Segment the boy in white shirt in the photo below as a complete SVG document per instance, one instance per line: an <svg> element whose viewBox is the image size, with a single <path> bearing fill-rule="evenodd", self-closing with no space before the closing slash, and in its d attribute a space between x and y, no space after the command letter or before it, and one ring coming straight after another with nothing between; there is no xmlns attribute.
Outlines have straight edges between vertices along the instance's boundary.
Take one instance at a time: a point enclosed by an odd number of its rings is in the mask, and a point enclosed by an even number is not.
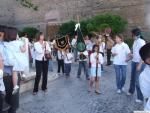
<svg viewBox="0 0 150 113"><path fill-rule="evenodd" d="M73 57L72 53L69 52L69 48L66 48L64 55L64 71L66 75L66 77L69 77L70 75L71 69L71 65L73 58Z"/></svg>
<svg viewBox="0 0 150 113"><path fill-rule="evenodd" d="M146 104L144 110L146 111L150 111L150 43L149 43L145 45L140 49L140 55L145 64L147 64L145 69L144 70L140 75L139 79L140 85L141 90L143 95L146 100Z"/></svg>
<svg viewBox="0 0 150 113"><path fill-rule="evenodd" d="M88 53L86 49L84 52L78 52L79 60L79 65L78 69L77 78L80 78L82 66L84 69L84 74L86 75L86 79L89 80L88 70L88 66L87 62L88 58Z"/></svg>
<svg viewBox="0 0 150 113"><path fill-rule="evenodd" d="M3 59L1 54L1 50L0 52L0 113L2 112L3 102L3 93L5 90L3 79Z"/></svg>
<svg viewBox="0 0 150 113"><path fill-rule="evenodd" d="M124 87L126 79L127 63L128 60L127 59L131 52L128 45L127 44L123 42L123 35L121 34L117 35L116 36L116 45L112 48L111 53L112 51L112 55L114 58L113 62L116 74L116 79L117 93L119 93L120 94L123 90L124 92Z"/></svg>
<svg viewBox="0 0 150 113"><path fill-rule="evenodd" d="M4 34L3 30L1 28L0 30L0 113L2 112L3 102L3 93L5 90L3 79L3 47L1 47L3 44L1 41L3 40ZM0 25L0 27L1 27L1 26Z"/></svg>
<svg viewBox="0 0 150 113"><path fill-rule="evenodd" d="M60 76L60 69L62 69L62 73L64 74L64 51L60 50L57 50L57 55L58 69L58 73Z"/></svg>
<svg viewBox="0 0 150 113"><path fill-rule="evenodd" d="M98 45L94 45L93 48L93 52L90 56L91 68L91 72L89 86L89 91L90 93L93 87L94 81L95 83L95 93L100 94L101 93L100 90L100 84L101 70L101 66L103 63L103 57L101 53L99 53L99 46Z"/></svg>
<svg viewBox="0 0 150 113"><path fill-rule="evenodd" d="M130 86L129 90L127 94L129 96L134 94L136 88L137 94L137 100L136 98L135 102L140 103L142 103L143 99L143 97L139 84L139 76L142 71L143 71L145 66L144 67L144 63L140 69L138 69L138 68L140 64L140 63L142 60L140 56L139 52L142 46L143 47L145 45L145 41L142 38L141 34L141 30L138 28L132 30L132 34L134 39L133 47L132 56L131 71L131 75Z"/></svg>

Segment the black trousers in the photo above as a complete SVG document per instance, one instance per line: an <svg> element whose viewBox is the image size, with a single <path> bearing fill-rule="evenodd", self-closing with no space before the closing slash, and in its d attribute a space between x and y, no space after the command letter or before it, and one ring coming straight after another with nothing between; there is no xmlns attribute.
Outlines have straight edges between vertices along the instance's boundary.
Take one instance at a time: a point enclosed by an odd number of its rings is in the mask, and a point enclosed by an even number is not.
<svg viewBox="0 0 150 113"><path fill-rule="evenodd" d="M19 108L19 92L17 92L17 93L12 95L13 87L12 76L4 76L4 82L6 93L6 94L5 98L7 103L11 106L9 110L8 109L8 113L16 113L17 108ZM19 85L20 83L20 78L19 76L18 83Z"/></svg>
<svg viewBox="0 0 150 113"><path fill-rule="evenodd" d="M3 101L3 95L1 91L0 92L0 113L2 113Z"/></svg>
<svg viewBox="0 0 150 113"><path fill-rule="evenodd" d="M35 62L36 68L36 76L35 81L34 88L33 92L38 92L39 84L41 78L41 74L43 78L42 79L42 89L43 91L47 89L47 84L48 70L48 66L49 62L47 61L40 61L36 60Z"/></svg>
<svg viewBox="0 0 150 113"><path fill-rule="evenodd" d="M62 73L64 73L64 60L58 60L60 59L57 60L58 64L58 73L60 73L60 69L62 68Z"/></svg>
<svg viewBox="0 0 150 113"><path fill-rule="evenodd" d="M111 49L107 49L107 65L111 65Z"/></svg>

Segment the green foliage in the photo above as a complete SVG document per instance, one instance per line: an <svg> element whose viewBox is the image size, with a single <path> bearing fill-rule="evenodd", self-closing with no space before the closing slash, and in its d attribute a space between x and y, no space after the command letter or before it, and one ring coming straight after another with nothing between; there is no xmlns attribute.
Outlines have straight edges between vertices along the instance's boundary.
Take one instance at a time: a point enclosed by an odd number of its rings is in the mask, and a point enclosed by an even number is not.
<svg viewBox="0 0 150 113"><path fill-rule="evenodd" d="M125 29L127 25L127 21L121 17L121 16L108 13L103 13L105 14L100 14L98 15L93 17L93 18L80 21L81 27L81 28L83 35L91 34L93 32L102 32L105 28L110 27L112 30L112 34L115 34L122 33ZM64 34L64 35L68 33L71 33L71 36L73 36L75 25L76 22L74 21L70 21L65 23L60 27L60 33ZM72 29L69 29L70 28Z"/></svg>
<svg viewBox="0 0 150 113"><path fill-rule="evenodd" d="M132 48L133 42L134 41L133 38L127 38L123 41L126 43L127 43L130 48Z"/></svg>
<svg viewBox="0 0 150 113"><path fill-rule="evenodd" d="M62 24L59 29L59 33L60 35L64 35L69 34L71 36L75 35L74 34L75 26L75 22L71 20L72 21L67 22Z"/></svg>
<svg viewBox="0 0 150 113"><path fill-rule="evenodd" d="M28 37L30 40L35 39L36 35L36 34L40 31L33 27L25 27L21 32L20 30L20 34L22 34L24 32L28 34Z"/></svg>
<svg viewBox="0 0 150 113"><path fill-rule="evenodd" d="M31 0L15 0L21 3L20 4L24 7L30 8L34 10L35 11L37 11L39 7L40 6L38 6L34 4L33 4Z"/></svg>

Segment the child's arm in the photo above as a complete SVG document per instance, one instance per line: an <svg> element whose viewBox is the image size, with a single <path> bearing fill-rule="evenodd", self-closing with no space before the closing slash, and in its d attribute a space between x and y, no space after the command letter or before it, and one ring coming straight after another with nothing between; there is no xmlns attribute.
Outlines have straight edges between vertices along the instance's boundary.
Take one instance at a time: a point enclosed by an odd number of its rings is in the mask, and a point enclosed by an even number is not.
<svg viewBox="0 0 150 113"><path fill-rule="evenodd" d="M26 52L26 44L22 46L21 45L20 49L22 53Z"/></svg>
<svg viewBox="0 0 150 113"><path fill-rule="evenodd" d="M4 77L3 76L3 59L0 53L0 78Z"/></svg>
<svg viewBox="0 0 150 113"><path fill-rule="evenodd" d="M140 69L141 71L142 65L144 62L142 59L137 66L136 69L139 73Z"/></svg>

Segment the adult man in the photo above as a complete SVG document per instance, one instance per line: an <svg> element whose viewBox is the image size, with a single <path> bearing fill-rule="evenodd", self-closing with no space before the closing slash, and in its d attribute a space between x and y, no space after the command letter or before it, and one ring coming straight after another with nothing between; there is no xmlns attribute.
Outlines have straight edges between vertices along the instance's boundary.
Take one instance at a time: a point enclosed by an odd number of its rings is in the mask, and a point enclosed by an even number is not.
<svg viewBox="0 0 150 113"><path fill-rule="evenodd" d="M137 29L134 29L130 32L132 32L133 39L134 37L133 49L132 58L133 56L132 60L131 69L131 77L130 84L129 93L128 91L127 95L132 95L135 91L135 87L137 92L137 97L136 101L137 103L141 103L143 101L143 97L142 93L140 89L139 82L139 74L143 71L144 67L144 63L140 69L138 69L140 62L142 62L139 52L141 48L141 47L145 45L145 41L141 38L141 30L139 28L135 28Z"/></svg>

